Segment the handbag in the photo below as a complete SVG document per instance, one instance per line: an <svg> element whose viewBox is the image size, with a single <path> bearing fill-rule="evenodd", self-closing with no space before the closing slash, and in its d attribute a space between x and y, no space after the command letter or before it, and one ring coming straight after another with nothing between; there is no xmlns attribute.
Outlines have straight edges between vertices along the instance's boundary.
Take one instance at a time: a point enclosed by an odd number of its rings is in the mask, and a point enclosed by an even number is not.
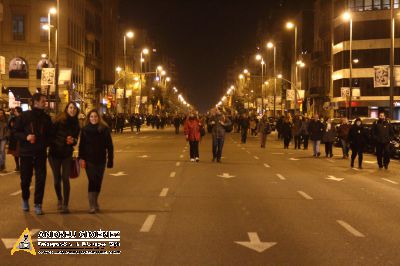
<svg viewBox="0 0 400 266"><path fill-rule="evenodd" d="M71 166L70 177L71 179L78 178L80 174L80 166L78 158L74 157L72 160Z"/></svg>

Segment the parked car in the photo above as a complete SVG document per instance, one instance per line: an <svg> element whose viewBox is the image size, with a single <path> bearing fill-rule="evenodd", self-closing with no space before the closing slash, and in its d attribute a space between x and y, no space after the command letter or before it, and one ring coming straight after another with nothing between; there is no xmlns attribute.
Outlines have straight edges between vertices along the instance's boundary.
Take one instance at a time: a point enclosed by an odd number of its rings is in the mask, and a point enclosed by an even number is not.
<svg viewBox="0 0 400 266"><path fill-rule="evenodd" d="M390 143L390 147L391 157L396 159L400 159L400 120L393 120L390 122L392 125L394 130L394 134L395 134L394 138Z"/></svg>

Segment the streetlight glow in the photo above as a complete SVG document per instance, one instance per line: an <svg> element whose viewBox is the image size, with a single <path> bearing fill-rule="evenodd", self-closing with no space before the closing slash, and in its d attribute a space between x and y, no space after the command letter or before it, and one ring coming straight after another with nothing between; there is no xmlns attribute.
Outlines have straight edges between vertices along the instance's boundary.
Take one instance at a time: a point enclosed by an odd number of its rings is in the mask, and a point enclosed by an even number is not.
<svg viewBox="0 0 400 266"><path fill-rule="evenodd" d="M256 60L258 61L262 60L262 56L259 54L256 55Z"/></svg>
<svg viewBox="0 0 400 266"><path fill-rule="evenodd" d="M250 72L246 69L244 69L243 72L244 74L248 74Z"/></svg>
<svg viewBox="0 0 400 266"><path fill-rule="evenodd" d="M49 9L49 13L53 15L57 13L57 9L54 7L53 7Z"/></svg>
<svg viewBox="0 0 400 266"><path fill-rule="evenodd" d="M116 70L118 73L123 69L119 66L117 66L116 69Z"/></svg>
<svg viewBox="0 0 400 266"><path fill-rule="evenodd" d="M43 59L47 57L47 54L41 54L41 58L43 58Z"/></svg>
<svg viewBox="0 0 400 266"><path fill-rule="evenodd" d="M46 24L45 23L42 27L43 30L50 30L50 25Z"/></svg>
<svg viewBox="0 0 400 266"><path fill-rule="evenodd" d="M351 13L347 11L343 13L342 17L344 21L349 21L351 18Z"/></svg>
<svg viewBox="0 0 400 266"><path fill-rule="evenodd" d="M146 55L150 52L149 51L146 47L145 49L143 49L142 53Z"/></svg>
<svg viewBox="0 0 400 266"><path fill-rule="evenodd" d="M164 70L162 70L161 74L162 76L166 75L166 71Z"/></svg>
<svg viewBox="0 0 400 266"><path fill-rule="evenodd" d="M274 47L274 44L272 42L268 42L267 44L267 48L269 48L270 49Z"/></svg>
<svg viewBox="0 0 400 266"><path fill-rule="evenodd" d="M239 79L243 79L244 78L243 74L240 74L239 77Z"/></svg>
<svg viewBox="0 0 400 266"><path fill-rule="evenodd" d="M357 64L358 62L359 64L359 59L357 58L356 57L353 61L353 63Z"/></svg>
<svg viewBox="0 0 400 266"><path fill-rule="evenodd" d="M157 69L158 71L162 71L163 67L162 69L162 66L158 66Z"/></svg>
<svg viewBox="0 0 400 266"><path fill-rule="evenodd" d="M283 77L282 74L278 74L277 77L277 78L281 79Z"/></svg>
<svg viewBox="0 0 400 266"><path fill-rule="evenodd" d="M293 29L295 27L294 23L290 22L287 22L286 24L286 28L289 29Z"/></svg>
<svg viewBox="0 0 400 266"><path fill-rule="evenodd" d="M166 79L167 82L170 82L171 80L170 76L169 78L168 76Z"/></svg>
<svg viewBox="0 0 400 266"><path fill-rule="evenodd" d="M126 36L129 38L133 38L134 36L134 32L130 31L126 33Z"/></svg>
<svg viewBox="0 0 400 266"><path fill-rule="evenodd" d="M146 61L145 60L144 58L141 58L141 61L142 63Z"/></svg>

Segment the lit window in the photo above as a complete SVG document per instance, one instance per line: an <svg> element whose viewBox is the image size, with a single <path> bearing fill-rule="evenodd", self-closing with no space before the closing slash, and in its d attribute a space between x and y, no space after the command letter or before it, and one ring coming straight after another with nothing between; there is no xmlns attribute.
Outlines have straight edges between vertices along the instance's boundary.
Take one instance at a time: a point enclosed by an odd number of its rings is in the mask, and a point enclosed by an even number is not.
<svg viewBox="0 0 400 266"><path fill-rule="evenodd" d="M40 17L40 41L43 42L47 41L48 39L48 31L43 29L43 26L48 24L48 18L46 17Z"/></svg>

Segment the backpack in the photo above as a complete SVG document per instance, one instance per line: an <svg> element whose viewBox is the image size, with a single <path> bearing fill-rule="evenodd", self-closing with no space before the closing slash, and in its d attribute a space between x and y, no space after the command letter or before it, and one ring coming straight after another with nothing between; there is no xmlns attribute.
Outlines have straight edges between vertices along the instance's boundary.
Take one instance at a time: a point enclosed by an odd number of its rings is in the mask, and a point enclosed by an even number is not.
<svg viewBox="0 0 400 266"><path fill-rule="evenodd" d="M229 123L231 124L227 126L224 126L225 130L225 132L229 133L232 132L233 128L233 123Z"/></svg>

